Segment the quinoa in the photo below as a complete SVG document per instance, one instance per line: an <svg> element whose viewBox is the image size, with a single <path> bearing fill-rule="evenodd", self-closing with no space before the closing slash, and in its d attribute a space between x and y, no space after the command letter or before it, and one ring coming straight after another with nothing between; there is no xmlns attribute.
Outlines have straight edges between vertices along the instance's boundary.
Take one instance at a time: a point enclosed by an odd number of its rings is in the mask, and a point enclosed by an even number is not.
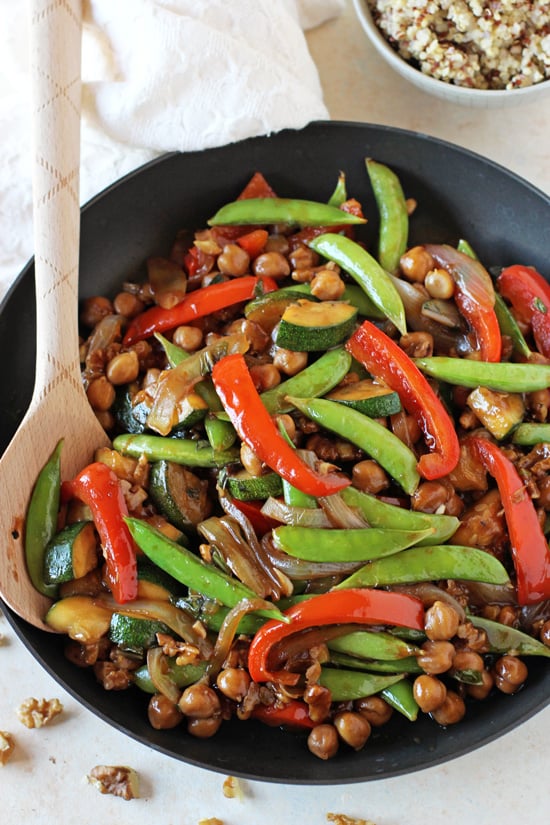
<svg viewBox="0 0 550 825"><path fill-rule="evenodd" d="M448 83L478 89L511 89L530 86L550 79L550 5L547 0L397 0L368 0L374 21L382 33L402 58L410 62L424 73Z"/></svg>

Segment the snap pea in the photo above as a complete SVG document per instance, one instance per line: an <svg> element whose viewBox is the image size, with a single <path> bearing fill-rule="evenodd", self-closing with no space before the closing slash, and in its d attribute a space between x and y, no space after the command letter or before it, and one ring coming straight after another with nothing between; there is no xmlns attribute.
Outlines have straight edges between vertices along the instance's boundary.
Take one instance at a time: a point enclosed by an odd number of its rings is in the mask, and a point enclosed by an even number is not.
<svg viewBox="0 0 550 825"><path fill-rule="evenodd" d="M423 539L429 531L424 530L416 531L387 530L379 528L330 529L284 525L273 529L272 536L275 547L294 557L315 562L361 562L397 553Z"/></svg>
<svg viewBox="0 0 550 825"><path fill-rule="evenodd" d="M319 681L320 685L330 690L333 702L351 701L376 694L404 678L402 674L382 675L340 668L334 668L322 666Z"/></svg>
<svg viewBox="0 0 550 825"><path fill-rule="evenodd" d="M402 300L388 273L364 248L354 241L342 235L334 233L325 233L308 241L308 245L322 256L337 263L361 286L374 304L397 328L402 334L406 334L406 323L405 312Z"/></svg>
<svg viewBox="0 0 550 825"><path fill-rule="evenodd" d="M377 673L421 673L422 669L418 663L416 657L412 656L391 660L368 660L356 658L349 655L330 651L330 660L333 664L355 670Z"/></svg>
<svg viewBox="0 0 550 825"><path fill-rule="evenodd" d="M359 510L371 527L378 527L399 530L415 530L432 529L431 533L417 543L418 546L429 544L441 544L451 537L456 531L460 523L459 519L453 516L442 514L441 515L409 510L399 506L390 504L379 499L375 496L350 486L339 494L348 505Z"/></svg>
<svg viewBox="0 0 550 825"><path fill-rule="evenodd" d="M191 355L180 347L174 344L159 332L155 332L154 336L162 346L165 352L169 365L173 368L183 361L188 359Z"/></svg>
<svg viewBox="0 0 550 825"><path fill-rule="evenodd" d="M412 684L408 679L404 678L399 681L383 689L379 694L384 698L388 704L403 715L410 721L416 721L420 709L414 697Z"/></svg>
<svg viewBox="0 0 550 825"><path fill-rule="evenodd" d="M224 452L228 451L235 443L237 439L237 434L231 422L218 417L210 412L205 418L203 423L208 441L215 453Z"/></svg>
<svg viewBox="0 0 550 825"><path fill-rule="evenodd" d="M226 225L250 225L287 224L303 226L339 226L366 223L365 219L325 203L302 199L270 198L254 198L238 200L227 204L220 208L213 217L207 221L209 226Z"/></svg>
<svg viewBox="0 0 550 825"><path fill-rule="evenodd" d="M126 434L117 435L113 442L113 448L122 454L137 458L143 455L150 461L166 460L192 467L221 467L239 461L240 452L237 447L225 450L214 450L208 442L174 438L170 438L145 434Z"/></svg>
<svg viewBox="0 0 550 825"><path fill-rule="evenodd" d="M544 442L550 442L550 424L522 423L514 431L512 435L512 442L522 446L532 446Z"/></svg>
<svg viewBox="0 0 550 825"><path fill-rule="evenodd" d="M146 522L137 518L127 517L126 522L133 538L140 549L151 561L179 582L209 598L220 602L227 607L233 607L243 599L254 599L258 596L247 586L211 565L207 564L191 551L170 539ZM286 619L274 605L273 610L261 610L256 614L285 621Z"/></svg>
<svg viewBox="0 0 550 825"><path fill-rule="evenodd" d="M389 633L365 630L357 630L327 642L329 650L364 659L373 659L390 660L404 658L414 654L418 651L417 647Z"/></svg>
<svg viewBox="0 0 550 825"><path fill-rule="evenodd" d="M487 552L476 548L458 545L436 545L409 548L393 555L370 562L334 587L336 590L354 587L369 587L444 579L460 579L499 584L509 583L509 577L504 567L497 559Z"/></svg>
<svg viewBox="0 0 550 825"><path fill-rule="evenodd" d="M335 207L339 207L348 199L347 192L346 177L344 172L340 171L335 188L328 201L328 204Z"/></svg>
<svg viewBox="0 0 550 825"><path fill-rule="evenodd" d="M344 407L336 402L327 399L299 398L289 395L288 400L305 415L323 427L341 436L359 447L375 459L408 494L412 494L418 486L420 478L417 468L417 457L403 442L388 429L362 413L349 407Z"/></svg>
<svg viewBox="0 0 550 825"><path fill-rule="evenodd" d="M272 415L291 411L294 406L285 399L287 395L314 397L325 394L335 387L344 377L349 370L352 360L351 356L344 348L336 348L321 355L317 360L295 375L275 387L266 391L261 394L261 399L268 412Z"/></svg>
<svg viewBox="0 0 550 825"><path fill-rule="evenodd" d="M366 293L359 284L346 284L341 300L346 301L357 308L360 315L371 318L382 320L386 318L385 312L374 304L370 297Z"/></svg>
<svg viewBox="0 0 550 825"><path fill-rule="evenodd" d="M514 350L528 359L532 353L526 341L516 320L501 295L495 291L495 302L494 307L501 333L505 334L511 339Z"/></svg>
<svg viewBox="0 0 550 825"><path fill-rule="evenodd" d="M224 620L229 612L229 608L216 602L213 602L200 596L192 596L180 597L175 601L175 605L189 613L197 619L209 630L215 632L219 632ZM254 635L264 623L264 620L256 614L249 613L242 616L237 627L238 634Z"/></svg>
<svg viewBox="0 0 550 825"><path fill-rule="evenodd" d="M409 227L409 220L406 202L400 180L393 170L383 164L368 158L365 163L374 194L379 214L378 259L382 267L387 271L396 274L401 256L406 250Z"/></svg>
<svg viewBox="0 0 550 825"><path fill-rule="evenodd" d="M284 503L292 507L303 508L318 508L317 499L313 496L300 490L292 485L288 480L282 478L283 493ZM279 430L287 443L294 449L295 445L289 436L282 422L279 422Z"/></svg>
<svg viewBox="0 0 550 825"><path fill-rule="evenodd" d="M453 384L470 388L481 386L497 391L506 392L530 392L547 388L550 384L550 365L500 362L484 362L471 359L455 358L444 356L432 356L434 357L418 358L414 361L421 371L439 380Z"/></svg>
<svg viewBox="0 0 550 825"><path fill-rule="evenodd" d="M26 563L28 572L33 585L39 592L46 596L55 597L59 585L46 584L44 577L44 559L46 548L57 531L57 522L59 509L61 476L60 475L61 453L63 440L60 440L46 463L40 472L33 490L26 517L24 542Z"/></svg>
<svg viewBox="0 0 550 825"><path fill-rule="evenodd" d="M477 616L472 615L468 617L473 624L486 632L491 651L498 653L513 653L517 655L536 655L550 658L550 648L531 636L515 628Z"/></svg>

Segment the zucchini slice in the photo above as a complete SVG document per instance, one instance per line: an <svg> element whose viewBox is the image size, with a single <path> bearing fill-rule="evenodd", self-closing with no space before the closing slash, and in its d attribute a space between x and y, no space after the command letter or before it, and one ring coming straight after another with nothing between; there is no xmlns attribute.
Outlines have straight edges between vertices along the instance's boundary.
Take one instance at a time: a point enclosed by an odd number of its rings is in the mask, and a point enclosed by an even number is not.
<svg viewBox="0 0 550 825"><path fill-rule="evenodd" d="M162 460L151 464L149 483L149 495L160 513L165 516L170 523L187 533L193 533L197 524L208 516L210 512L210 505L207 493L208 482L200 479L195 474L182 465L166 460Z"/></svg>
<svg viewBox="0 0 550 825"><path fill-rule="evenodd" d="M230 473L225 467L219 474L218 482L221 488L226 489L230 496L241 501L264 500L271 496L278 497L283 495L283 486L281 477L276 472L270 472L260 476L253 476L245 470L240 471L236 473Z"/></svg>
<svg viewBox="0 0 550 825"><path fill-rule="evenodd" d="M505 438L523 419L525 412L525 406L521 395L516 393L506 393L494 391L480 386L473 390L468 396L466 402L468 406L491 434L498 440Z"/></svg>
<svg viewBox="0 0 550 825"><path fill-rule="evenodd" d="M348 338L354 328L357 319L358 311L356 307L343 301L325 301L316 303L310 300L300 299L287 307L283 314L277 330L275 342L277 346L291 350L305 352L326 350L339 344Z"/></svg>
<svg viewBox="0 0 550 825"><path fill-rule="evenodd" d="M198 392L191 392L178 404L178 422L172 432L175 433L189 428L194 426L204 418L208 410L208 405Z"/></svg>
<svg viewBox="0 0 550 825"><path fill-rule="evenodd" d="M109 639L123 650L140 654L145 650L157 644L156 633L162 633L173 636L172 630L161 621L115 613L112 614L109 630Z"/></svg>
<svg viewBox="0 0 550 825"><path fill-rule="evenodd" d="M383 385L376 383L370 379L364 379L357 382L348 384L338 388L329 393L326 398L351 407L366 415L374 418L383 417L397 413L401 410L401 403L398 393Z"/></svg>
<svg viewBox="0 0 550 825"><path fill-rule="evenodd" d="M74 595L57 601L50 607L45 617L46 623L55 631L67 635L72 639L84 644L92 644L98 641L108 633L111 621L112 610L94 603L94 599L90 596Z"/></svg>
<svg viewBox="0 0 550 825"><path fill-rule="evenodd" d="M249 302L244 309L245 318L260 325L267 333L271 333L273 329L280 320L284 312L290 305L295 303L302 297L307 296L309 300L315 301L314 297L310 295L309 285L298 285L291 288L283 288L263 295Z"/></svg>
<svg viewBox="0 0 550 825"><path fill-rule="evenodd" d="M117 391L112 411L120 428L124 432L134 434L140 434L146 431L147 427L147 419L150 411L150 407L144 400L133 406L132 396L126 387L120 387Z"/></svg>
<svg viewBox="0 0 550 825"><path fill-rule="evenodd" d="M68 525L55 535L46 548L44 560L44 579L49 584L57 584L81 578L95 568L98 563L97 540L93 523L89 521L82 521Z"/></svg>
<svg viewBox="0 0 550 825"><path fill-rule="evenodd" d="M168 601L173 597L180 595L182 591L182 585L160 568L155 565L146 557L138 557L137 563L138 573L138 598L155 601Z"/></svg>

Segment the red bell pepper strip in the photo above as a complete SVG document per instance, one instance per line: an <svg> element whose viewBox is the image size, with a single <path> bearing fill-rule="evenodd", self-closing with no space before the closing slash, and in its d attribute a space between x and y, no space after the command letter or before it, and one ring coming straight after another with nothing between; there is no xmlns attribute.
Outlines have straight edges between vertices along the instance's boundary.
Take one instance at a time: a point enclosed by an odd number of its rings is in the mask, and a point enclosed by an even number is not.
<svg viewBox="0 0 550 825"><path fill-rule="evenodd" d="M484 307L474 301L470 295L457 289L454 298L459 311L474 332L478 350L480 354L480 360L488 362L499 362L502 354L502 337L496 313L492 307Z"/></svg>
<svg viewBox="0 0 550 825"><path fill-rule="evenodd" d="M550 597L550 551L533 503L516 468L496 444L486 439L472 437L469 441L473 446L475 453L487 471L494 477L499 490L509 535L512 557L516 573L518 604L522 606L537 603Z"/></svg>
<svg viewBox="0 0 550 825"><path fill-rule="evenodd" d="M422 602L417 598L404 594L366 588L351 588L345 590L329 592L312 597L287 609L283 614L292 621L269 620L257 632L253 638L248 653L248 667L250 675L255 682L273 681L288 685L295 685L300 678L299 674L284 670L272 671L270 667L270 655L274 647L291 635L309 628L329 625L355 623L362 625L377 624L396 625L419 630L424 630L424 610Z"/></svg>
<svg viewBox="0 0 550 825"><path fill-rule="evenodd" d="M255 707L252 712L252 718L257 719L270 726L286 726L294 728L311 729L317 725L309 716L309 706L304 702L297 700L291 700L283 705L264 705L260 704Z"/></svg>
<svg viewBox="0 0 550 825"><path fill-rule="evenodd" d="M445 476L456 467L460 453L460 446L453 422L436 394L427 380L406 353L391 339L370 321L364 321L347 342L346 349L374 375L380 378L392 389L398 393L405 408L416 420L423 433L430 452L421 456L417 465L419 473L425 478L431 480Z"/></svg>
<svg viewBox="0 0 550 825"><path fill-rule="evenodd" d="M241 276L225 282L213 284L193 291L187 294L180 303L169 309L165 309L159 306L154 306L137 316L130 324L123 340L123 346L129 346L158 332L169 330L230 306L254 298L260 288L266 293L278 289L277 283L270 277Z"/></svg>
<svg viewBox="0 0 550 825"><path fill-rule="evenodd" d="M231 503L247 517L256 533L260 538L266 533L275 527L280 526L280 522L263 514L261 510L265 500L254 500L248 501L231 498Z"/></svg>
<svg viewBox="0 0 550 825"><path fill-rule="evenodd" d="M348 478L333 473L321 474L309 467L289 444L281 434L259 396L243 356L239 354L233 354L224 357L213 366L212 379L217 392L228 415L239 436L256 454L264 463L295 487L316 497L328 495L340 491L351 483Z"/></svg>
<svg viewBox="0 0 550 825"><path fill-rule="evenodd" d="M256 172L249 181L238 197L238 200L271 197L276 197L276 194L261 172Z"/></svg>
<svg viewBox="0 0 550 825"><path fill-rule="evenodd" d="M134 600L138 594L138 587L136 553L137 548L124 519L128 516L128 511L119 480L115 473L106 465L98 461L87 466L72 480L64 483L62 489L62 499L76 498L82 501L90 508L95 526L99 534L107 565L108 580L115 600L120 604Z"/></svg>
<svg viewBox="0 0 550 825"><path fill-rule="evenodd" d="M266 229L255 229L237 238L237 243L241 248L247 252L251 259L253 259L259 255L264 249L269 235Z"/></svg>
<svg viewBox="0 0 550 825"><path fill-rule="evenodd" d="M501 295L508 300L519 317L522 321L531 325L534 338L539 352L547 358L550 358L550 284L533 268L520 265L513 265L502 270L497 279L497 287Z"/></svg>

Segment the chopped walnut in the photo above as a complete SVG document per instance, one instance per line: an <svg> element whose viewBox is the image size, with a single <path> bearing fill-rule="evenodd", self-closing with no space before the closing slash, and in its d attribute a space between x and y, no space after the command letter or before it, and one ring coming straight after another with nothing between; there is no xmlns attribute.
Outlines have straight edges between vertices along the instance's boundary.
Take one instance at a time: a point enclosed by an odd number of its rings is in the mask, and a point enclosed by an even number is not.
<svg viewBox="0 0 550 825"><path fill-rule="evenodd" d="M4 766L9 760L13 752L15 745L14 738L9 732L0 730L0 766Z"/></svg>
<svg viewBox="0 0 550 825"><path fill-rule="evenodd" d="M100 793L105 794L111 794L122 798L128 800L135 798L139 798L139 778L137 773L131 768L124 766L114 766L98 765L93 768L87 776L88 781L95 786Z"/></svg>
<svg viewBox="0 0 550 825"><path fill-rule="evenodd" d="M113 662L101 661L94 664L94 673L98 681L101 682L105 690L123 690L129 687L133 679L132 672L118 667Z"/></svg>
<svg viewBox="0 0 550 825"><path fill-rule="evenodd" d="M157 639L158 643L162 648L164 655L171 657L176 657L176 665L183 665L196 663L201 657L199 648L195 645L187 642L177 640L167 634L161 633L157 633Z"/></svg>
<svg viewBox="0 0 550 825"><path fill-rule="evenodd" d="M233 776L229 776L224 780L222 788L224 796L228 798L237 798L242 801L244 797L243 789L241 784L237 778Z"/></svg>
<svg viewBox="0 0 550 825"><path fill-rule="evenodd" d="M469 649L481 653L487 653L490 649L486 631L475 627L471 622L467 621L467 622L460 624L457 633L457 637L463 640Z"/></svg>
<svg viewBox="0 0 550 825"><path fill-rule="evenodd" d="M63 704L56 698L48 700L44 699L39 700L31 697L27 699L18 707L17 712L18 717L23 724L29 728L39 728L49 723L55 717L63 711Z"/></svg>
<svg viewBox="0 0 550 825"><path fill-rule="evenodd" d="M212 817L214 818L203 819L199 820L198 825L224 825L223 821L216 817Z"/></svg>
<svg viewBox="0 0 550 825"><path fill-rule="evenodd" d="M348 815L343 814L327 813L327 821L335 823L335 825L375 825L375 823L370 820L361 819L347 816Z"/></svg>

